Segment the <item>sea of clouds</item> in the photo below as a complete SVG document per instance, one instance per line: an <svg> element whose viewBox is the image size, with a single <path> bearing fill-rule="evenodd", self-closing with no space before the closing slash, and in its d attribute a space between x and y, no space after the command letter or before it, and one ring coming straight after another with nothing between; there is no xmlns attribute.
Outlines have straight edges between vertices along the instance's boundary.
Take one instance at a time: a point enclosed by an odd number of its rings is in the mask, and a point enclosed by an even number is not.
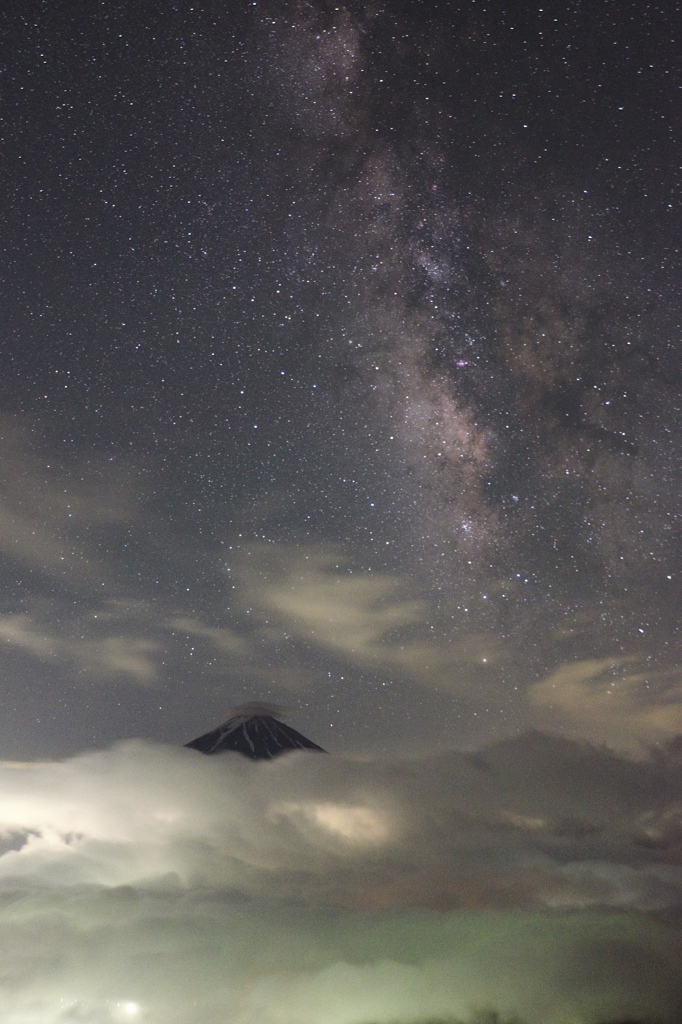
<svg viewBox="0 0 682 1024"><path fill-rule="evenodd" d="M0 765L0 1024L114 1024L121 1021L190 1024L363 1024L434 1020L471 1020L485 1011L545 1024L625 1020L678 1022L682 1005L682 768L674 754L636 763L583 744L535 733L471 754L454 752L420 759L359 761L301 751L270 762L250 762L233 753L208 757L191 750L142 741L126 742L55 764Z"/></svg>

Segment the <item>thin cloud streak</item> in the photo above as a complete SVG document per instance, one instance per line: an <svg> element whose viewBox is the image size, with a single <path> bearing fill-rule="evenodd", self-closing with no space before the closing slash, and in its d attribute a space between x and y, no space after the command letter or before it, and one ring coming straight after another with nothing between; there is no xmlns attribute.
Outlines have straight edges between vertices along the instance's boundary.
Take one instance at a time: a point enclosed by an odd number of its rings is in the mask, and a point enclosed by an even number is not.
<svg viewBox="0 0 682 1024"><path fill-rule="evenodd" d="M644 750L666 742L682 732L682 668L648 671L634 658L605 658L577 661L560 666L544 679L528 688L528 699L538 724L548 724L552 728L561 728L569 735L579 736L597 742L604 742L616 749L640 756Z"/></svg>

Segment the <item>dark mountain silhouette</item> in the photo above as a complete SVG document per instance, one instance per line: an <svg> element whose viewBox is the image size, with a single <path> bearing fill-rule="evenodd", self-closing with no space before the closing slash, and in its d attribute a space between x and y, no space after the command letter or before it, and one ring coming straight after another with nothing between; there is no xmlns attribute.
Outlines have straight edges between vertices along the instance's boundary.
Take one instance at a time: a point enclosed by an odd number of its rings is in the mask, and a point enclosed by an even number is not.
<svg viewBox="0 0 682 1024"><path fill-rule="evenodd" d="M220 726L184 745L206 754L214 754L226 751L234 751L254 760L271 759L289 751L301 749L324 752L322 748L280 720L281 709L269 704L252 703L234 708L231 717Z"/></svg>

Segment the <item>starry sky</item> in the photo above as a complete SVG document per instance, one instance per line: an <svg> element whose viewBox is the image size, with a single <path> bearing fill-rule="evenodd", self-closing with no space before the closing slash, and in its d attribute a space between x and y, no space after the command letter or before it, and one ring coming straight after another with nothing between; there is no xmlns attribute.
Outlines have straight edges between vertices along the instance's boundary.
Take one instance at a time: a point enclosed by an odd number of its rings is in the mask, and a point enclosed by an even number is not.
<svg viewBox="0 0 682 1024"><path fill-rule="evenodd" d="M231 706L257 698L288 706L291 723L327 750L353 754L468 749L534 728L595 741L634 757L682 732L682 595L679 144L681 104L674 4L574 0L350 3L270 0L166 4L26 1L3 5L0 89L2 203L0 299L0 753L9 760L61 757L130 736L183 743L223 721Z"/></svg>

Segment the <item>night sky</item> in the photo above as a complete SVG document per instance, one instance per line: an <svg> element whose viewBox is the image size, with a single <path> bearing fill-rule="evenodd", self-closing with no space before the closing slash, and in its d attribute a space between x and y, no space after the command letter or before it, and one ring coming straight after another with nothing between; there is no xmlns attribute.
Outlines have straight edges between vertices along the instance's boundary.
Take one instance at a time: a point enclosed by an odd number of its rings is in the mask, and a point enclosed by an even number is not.
<svg viewBox="0 0 682 1024"><path fill-rule="evenodd" d="M681 121L678 5L631 0L500 2L213 0L159 4L137 0L6 0L0 15L0 1024L680 1024L682 1000L682 401L679 175ZM235 706L256 700L288 709L289 724L322 748L255 762L233 752L210 757L182 745L221 724Z"/></svg>
<svg viewBox="0 0 682 1024"><path fill-rule="evenodd" d="M603 743L635 757L682 732L682 586L679 143L682 108L675 3L609 2L310 2L25 2L3 6L0 99L2 130L0 454L0 755L8 761L60 757L132 736L182 744L224 720L233 704L264 699L290 707L290 722L324 748L348 755L468 749L533 728Z"/></svg>

